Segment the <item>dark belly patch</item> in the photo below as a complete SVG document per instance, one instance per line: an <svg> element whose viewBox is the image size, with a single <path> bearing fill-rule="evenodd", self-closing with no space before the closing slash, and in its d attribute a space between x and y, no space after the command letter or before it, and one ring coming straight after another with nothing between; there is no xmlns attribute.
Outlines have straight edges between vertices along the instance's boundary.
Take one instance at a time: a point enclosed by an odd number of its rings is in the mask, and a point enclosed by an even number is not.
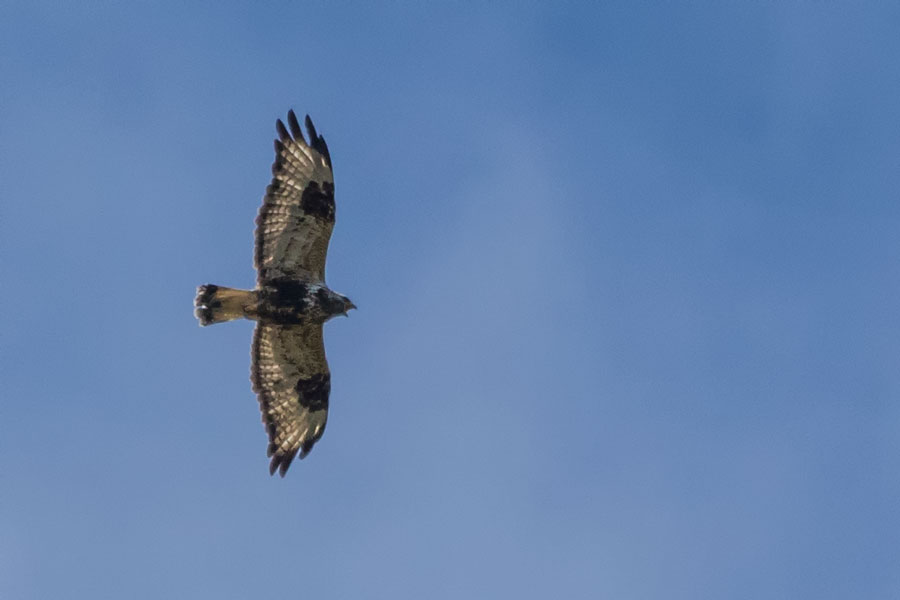
<svg viewBox="0 0 900 600"><path fill-rule="evenodd" d="M308 321L315 304L315 296L311 291L308 283L301 281L284 279L270 281L260 289L258 311L259 318L284 325L302 324Z"/></svg>

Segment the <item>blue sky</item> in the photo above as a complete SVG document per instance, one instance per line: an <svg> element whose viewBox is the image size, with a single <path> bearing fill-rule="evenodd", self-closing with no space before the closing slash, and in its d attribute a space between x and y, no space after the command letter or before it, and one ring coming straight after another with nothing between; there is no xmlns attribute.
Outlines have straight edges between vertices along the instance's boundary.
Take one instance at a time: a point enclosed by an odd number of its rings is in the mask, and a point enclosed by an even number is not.
<svg viewBox="0 0 900 600"><path fill-rule="evenodd" d="M4 598L504 598L895 598L900 596L900 267L900 41L900 10L888 4L762 3L567 3L525 4L301 3L186 5L50 4L7 2L0 9L0 319L0 595ZM194 288L204 282L251 287L252 224L269 176L275 120L291 109L311 114L329 143L335 166L338 218L329 256L329 285L354 299L360 310L325 327L333 384L328 431L312 453L283 479L268 477L264 433L248 380L251 322L199 329L191 312Z"/></svg>

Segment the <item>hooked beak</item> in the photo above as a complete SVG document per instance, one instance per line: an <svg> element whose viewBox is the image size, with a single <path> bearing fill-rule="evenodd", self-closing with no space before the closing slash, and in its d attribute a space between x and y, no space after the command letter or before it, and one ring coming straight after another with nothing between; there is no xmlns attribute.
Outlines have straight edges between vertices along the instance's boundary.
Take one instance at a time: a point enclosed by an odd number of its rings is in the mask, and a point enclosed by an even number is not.
<svg viewBox="0 0 900 600"><path fill-rule="evenodd" d="M344 317L348 317L348 311L350 310L357 309L356 305L351 302L348 302L346 306L346 310L342 313Z"/></svg>

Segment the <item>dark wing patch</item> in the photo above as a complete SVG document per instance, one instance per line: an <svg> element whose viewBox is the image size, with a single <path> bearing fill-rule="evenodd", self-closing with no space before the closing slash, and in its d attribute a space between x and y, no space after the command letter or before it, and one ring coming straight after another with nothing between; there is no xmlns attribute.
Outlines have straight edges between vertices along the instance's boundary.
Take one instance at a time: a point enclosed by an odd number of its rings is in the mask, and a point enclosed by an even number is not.
<svg viewBox="0 0 900 600"><path fill-rule="evenodd" d="M334 187L330 156L324 140L316 131L310 118L305 118L310 141L308 145L294 113L289 111L286 126L280 119L276 122L275 159L272 167L273 179L268 187L256 221L255 267L258 271L258 282L262 284L271 279L286 278L309 278L324 282L327 250L335 219Z"/></svg>
<svg viewBox="0 0 900 600"><path fill-rule="evenodd" d="M276 470L283 476L298 453L301 459L305 457L324 432L327 419L328 401L330 390L330 374L325 355L321 324L287 326L260 322L255 329L252 350L251 379L253 390L257 393L263 420L269 439L267 455L271 457L270 473L274 474Z"/></svg>

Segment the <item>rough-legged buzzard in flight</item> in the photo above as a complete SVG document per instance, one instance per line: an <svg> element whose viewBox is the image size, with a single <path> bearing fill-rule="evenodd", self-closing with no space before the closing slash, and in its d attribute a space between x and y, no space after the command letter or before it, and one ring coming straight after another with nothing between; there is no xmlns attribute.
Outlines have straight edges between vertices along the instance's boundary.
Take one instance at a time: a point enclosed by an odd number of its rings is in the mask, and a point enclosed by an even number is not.
<svg viewBox="0 0 900 600"><path fill-rule="evenodd" d="M325 283L326 252L335 221L334 184L328 147L308 116L305 121L308 143L292 109L288 114L287 128L281 120L276 121L275 160L272 167L273 179L268 187L256 221L255 267L258 273L256 289L248 291L209 284L199 287L195 302L195 313L202 326L242 318L257 321L252 344L251 382L258 399L269 440L270 472L284 476L296 455L304 458L325 430L330 389L330 375L323 342L323 323L356 307L349 299L330 290Z"/></svg>

